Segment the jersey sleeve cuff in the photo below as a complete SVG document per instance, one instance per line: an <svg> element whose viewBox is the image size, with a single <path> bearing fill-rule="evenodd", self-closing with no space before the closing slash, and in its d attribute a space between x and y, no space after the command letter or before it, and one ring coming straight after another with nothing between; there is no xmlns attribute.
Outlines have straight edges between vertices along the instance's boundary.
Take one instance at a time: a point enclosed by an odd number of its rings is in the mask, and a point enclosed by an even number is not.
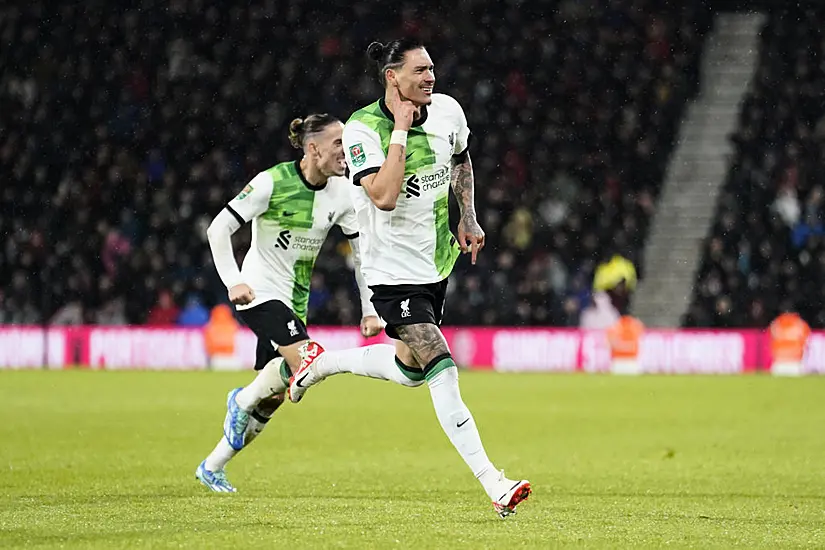
<svg viewBox="0 0 825 550"><path fill-rule="evenodd" d="M240 273L237 277L229 277L227 281L224 282L227 290L231 290L235 286L245 283L243 277Z"/></svg>
<svg viewBox="0 0 825 550"><path fill-rule="evenodd" d="M362 318L372 316L379 316L374 306L370 301L365 302L367 303L362 303Z"/></svg>
<svg viewBox="0 0 825 550"><path fill-rule="evenodd" d="M353 185L359 186L361 185L360 181L365 177L372 174L378 173L381 167L372 167L361 171L357 173L352 177L352 181Z"/></svg>
<svg viewBox="0 0 825 550"><path fill-rule="evenodd" d="M349 240L360 237L359 236L359 232L354 232L356 233L348 234L344 233L344 237Z"/></svg>
<svg viewBox="0 0 825 550"><path fill-rule="evenodd" d="M470 147L473 137L473 133L469 134L467 139L467 143L464 149L459 153L453 155L454 159L462 161L465 159Z"/></svg>
<svg viewBox="0 0 825 550"><path fill-rule="evenodd" d="M231 205L227 204L225 207L228 212L232 214L234 218L238 221L238 223L242 226L246 224L246 222L243 218Z"/></svg>

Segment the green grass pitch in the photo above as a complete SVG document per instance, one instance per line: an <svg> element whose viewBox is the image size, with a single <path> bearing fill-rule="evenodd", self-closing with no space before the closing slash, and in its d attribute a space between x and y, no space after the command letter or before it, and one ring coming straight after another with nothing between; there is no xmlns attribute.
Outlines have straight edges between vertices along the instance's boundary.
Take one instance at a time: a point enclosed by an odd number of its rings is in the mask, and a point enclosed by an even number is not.
<svg viewBox="0 0 825 550"><path fill-rule="evenodd" d="M410 389L350 376L338 376L311 390L300 405L284 405L261 437L229 466L229 476L240 492L235 495L211 494L194 480L194 468L212 448L221 432L226 391L251 379L251 373L57 372L0 372L0 548L432 548L589 547L804 548L825 546L825 378L773 379L764 376L623 378L610 376L461 373L463 396L477 419L489 456L511 476L530 478L535 492L514 517L501 521L436 422L426 388Z"/></svg>

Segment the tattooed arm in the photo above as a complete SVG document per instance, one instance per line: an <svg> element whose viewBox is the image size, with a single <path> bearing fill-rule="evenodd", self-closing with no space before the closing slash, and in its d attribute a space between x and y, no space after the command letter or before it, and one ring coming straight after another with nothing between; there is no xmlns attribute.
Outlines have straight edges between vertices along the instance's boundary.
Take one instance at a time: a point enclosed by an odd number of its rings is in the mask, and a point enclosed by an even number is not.
<svg viewBox="0 0 825 550"><path fill-rule="evenodd" d="M457 198L461 213L461 217L458 227L458 239L462 252L472 254L472 263L475 264L478 251L483 248L485 241L485 234L477 220L474 202L474 177L469 151L458 157L454 157L451 186Z"/></svg>

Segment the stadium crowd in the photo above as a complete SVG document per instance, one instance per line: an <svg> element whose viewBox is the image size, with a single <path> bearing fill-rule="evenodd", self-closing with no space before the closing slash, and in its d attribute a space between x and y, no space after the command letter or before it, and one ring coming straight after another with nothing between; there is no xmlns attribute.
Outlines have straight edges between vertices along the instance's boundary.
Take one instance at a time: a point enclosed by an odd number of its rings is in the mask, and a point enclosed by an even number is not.
<svg viewBox="0 0 825 550"><path fill-rule="evenodd" d="M762 33L759 65L742 110L739 127L732 137L736 152L719 207L715 224L707 241L692 304L683 321L686 326L747 327L766 327L780 312L796 311L812 326L825 327L825 174L822 169L825 164L825 66L822 62L825 33L825 11L793 9L771 15Z"/></svg>
<svg viewBox="0 0 825 550"><path fill-rule="evenodd" d="M575 324L588 301L595 264L619 252L637 265L682 111L699 86L699 61L710 18L701 1L691 0L667 9L652 0L490 2L463 0L434 12L407 3L399 10L378 2L330 0L322 3L255 0L242 6L198 0L124 0L115 11L101 0L59 4L32 0L0 5L0 109L3 131L0 135L0 323L175 323L185 311L191 323L226 294L214 270L203 232L214 214L257 172L294 155L285 135L290 118L321 110L342 117L376 98L380 87L363 54L369 41L411 33L425 41L436 63L437 88L462 102L475 137L471 152L475 166L477 210L489 242L476 267L460 259L444 322L456 324ZM809 99L804 90L772 85L778 77L776 61L763 68L763 84L751 103L740 138L740 170L794 173L805 224L815 182L804 175L817 157L805 149L815 132L791 119L791 102ZM349 264L347 244L341 238L329 240L313 278L309 322L355 324L359 315L353 278L338 275ZM775 132L807 131L794 150L774 150L774 164L766 169L756 113L774 113ZM777 265L776 278L823 264L814 228L801 247L812 255L809 262ZM784 71L803 71L812 79L822 71L801 53ZM753 240L750 269L759 271L763 244ZM239 260L249 241L248 229L237 236ZM722 221L743 224L732 211ZM720 237L722 248L743 244ZM780 225L773 216L761 233Z"/></svg>

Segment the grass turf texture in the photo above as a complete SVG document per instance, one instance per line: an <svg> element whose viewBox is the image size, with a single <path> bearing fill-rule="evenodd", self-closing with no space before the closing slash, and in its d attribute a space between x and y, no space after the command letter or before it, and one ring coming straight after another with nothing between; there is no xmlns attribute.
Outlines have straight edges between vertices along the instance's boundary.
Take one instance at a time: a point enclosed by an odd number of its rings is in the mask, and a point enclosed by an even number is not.
<svg viewBox="0 0 825 550"><path fill-rule="evenodd" d="M463 396L475 415L490 457L512 476L528 477L535 493L512 518L502 522L436 423L426 387L415 390L343 375L312 389L300 405L284 405L261 437L229 466L229 478L241 491L235 495L211 494L194 480L193 471L221 434L226 390L246 382L252 374L117 372L0 372L0 547L195 548L231 547L470 548L550 547L570 545L593 547L808 547L825 545L825 409L822 405L825 379L776 380L765 377L623 377L461 373Z"/></svg>

